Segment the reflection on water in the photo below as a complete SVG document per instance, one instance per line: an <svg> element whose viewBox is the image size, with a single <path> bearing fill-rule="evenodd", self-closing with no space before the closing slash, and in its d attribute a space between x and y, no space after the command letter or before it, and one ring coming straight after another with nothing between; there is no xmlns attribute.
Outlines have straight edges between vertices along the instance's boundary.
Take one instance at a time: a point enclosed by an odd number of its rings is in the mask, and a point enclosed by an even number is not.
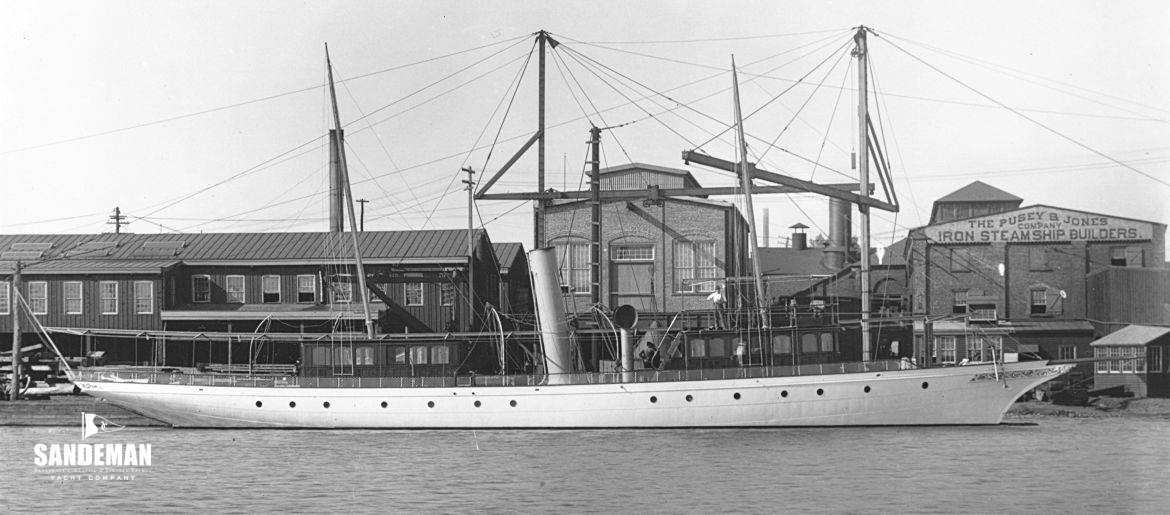
<svg viewBox="0 0 1170 515"><path fill-rule="evenodd" d="M279 512L659 512L909 512L1162 512L1170 503L1170 420L1160 418L1040 419L1038 425L985 427L776 429L754 430L516 431L295 431L130 429L92 437L84 443L152 443L152 470L128 482L54 481L35 470L33 448L36 443L80 443L80 428L1 428L0 512L53 513L103 507L103 511L232 513Z"/></svg>

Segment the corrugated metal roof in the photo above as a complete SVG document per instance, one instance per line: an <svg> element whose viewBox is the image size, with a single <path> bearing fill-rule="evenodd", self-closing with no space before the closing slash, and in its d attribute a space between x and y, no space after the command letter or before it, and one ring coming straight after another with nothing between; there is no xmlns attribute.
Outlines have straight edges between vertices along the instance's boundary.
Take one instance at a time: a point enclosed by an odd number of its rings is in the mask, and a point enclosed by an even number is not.
<svg viewBox="0 0 1170 515"><path fill-rule="evenodd" d="M493 243L493 248L497 256L498 261L502 267L511 267L515 261L523 252L523 244L516 242L502 242L500 243Z"/></svg>
<svg viewBox="0 0 1170 515"><path fill-rule="evenodd" d="M1095 341L1090 344L1094 346L1117 345L1144 345L1154 340L1170 334L1170 327L1165 327L1138 325L1130 325Z"/></svg>
<svg viewBox="0 0 1170 515"><path fill-rule="evenodd" d="M353 256L351 234L300 232L296 233L211 233L189 234L108 234L86 235L36 234L0 235L0 249L25 248L32 244L49 247L42 257L43 263L30 263L30 271L67 270L105 269L120 270L169 266L177 262L224 261L300 261L345 260ZM357 234L359 247L365 259L426 260L442 260L463 261L467 259L466 230L372 231ZM14 267L14 259L0 260L0 270ZM486 232L479 230L476 238L487 238Z"/></svg>

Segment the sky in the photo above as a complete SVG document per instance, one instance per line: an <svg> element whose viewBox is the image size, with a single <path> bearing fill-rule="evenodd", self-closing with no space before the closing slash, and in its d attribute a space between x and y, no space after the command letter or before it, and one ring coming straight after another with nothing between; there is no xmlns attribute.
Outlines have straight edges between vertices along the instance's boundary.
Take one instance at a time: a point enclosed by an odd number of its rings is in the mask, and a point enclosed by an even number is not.
<svg viewBox="0 0 1170 515"><path fill-rule="evenodd" d="M532 33L547 29L560 44L547 54L547 187L570 191L582 184L589 126L602 126L603 167L636 162L689 170L704 186L731 186L731 174L682 163L681 151L695 149L734 161L731 60L737 63L750 158L768 170L825 183L858 181L850 159L856 146L856 65L850 58L852 27L870 26L871 116L877 118L901 211L873 215L873 243L883 247L928 221L932 201L979 179L1032 203L1170 224L1170 46L1170 2L1001 2L779 2L765 1L427 2L187 1L7 2L0 31L0 233L97 233L110 231L109 218L116 206L130 223L124 230L138 233L316 231L328 229L325 134L332 124L325 88L325 43L333 62L354 196L366 200L366 230L466 228L468 209L462 167L494 174L536 129L536 68ZM812 235L828 232L828 200L812 195L756 197L757 221L768 209L770 244L784 246L790 224L805 223ZM530 203L481 200L474 216L497 241L532 242ZM537 163L534 147L493 187L493 191L534 191Z"/></svg>

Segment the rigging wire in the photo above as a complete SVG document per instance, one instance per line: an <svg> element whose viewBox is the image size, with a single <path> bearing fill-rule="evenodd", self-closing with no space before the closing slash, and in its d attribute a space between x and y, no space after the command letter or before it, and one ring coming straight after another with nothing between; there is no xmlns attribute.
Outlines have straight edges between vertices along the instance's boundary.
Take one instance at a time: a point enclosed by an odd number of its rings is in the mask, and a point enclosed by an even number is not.
<svg viewBox="0 0 1170 515"><path fill-rule="evenodd" d="M934 66L916 55L907 51L892 41L885 40L892 46L922 64L984 98L1028 121L1061 138L1110 161L1115 164L1148 178L1170 188L1170 182L1133 167L1077 140L1027 115L1022 112L1003 103ZM874 34L880 38L880 35Z"/></svg>

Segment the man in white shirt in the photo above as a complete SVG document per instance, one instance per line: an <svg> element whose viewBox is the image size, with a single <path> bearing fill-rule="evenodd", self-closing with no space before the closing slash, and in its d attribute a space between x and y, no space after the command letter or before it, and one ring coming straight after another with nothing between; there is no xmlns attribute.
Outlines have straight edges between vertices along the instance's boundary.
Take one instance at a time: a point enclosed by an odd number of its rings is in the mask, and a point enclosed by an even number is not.
<svg viewBox="0 0 1170 515"><path fill-rule="evenodd" d="M726 329L727 326L725 318L726 314L726 300L722 293L721 286L717 285L716 284L715 291L706 298L713 303L715 314L715 328L720 329Z"/></svg>

